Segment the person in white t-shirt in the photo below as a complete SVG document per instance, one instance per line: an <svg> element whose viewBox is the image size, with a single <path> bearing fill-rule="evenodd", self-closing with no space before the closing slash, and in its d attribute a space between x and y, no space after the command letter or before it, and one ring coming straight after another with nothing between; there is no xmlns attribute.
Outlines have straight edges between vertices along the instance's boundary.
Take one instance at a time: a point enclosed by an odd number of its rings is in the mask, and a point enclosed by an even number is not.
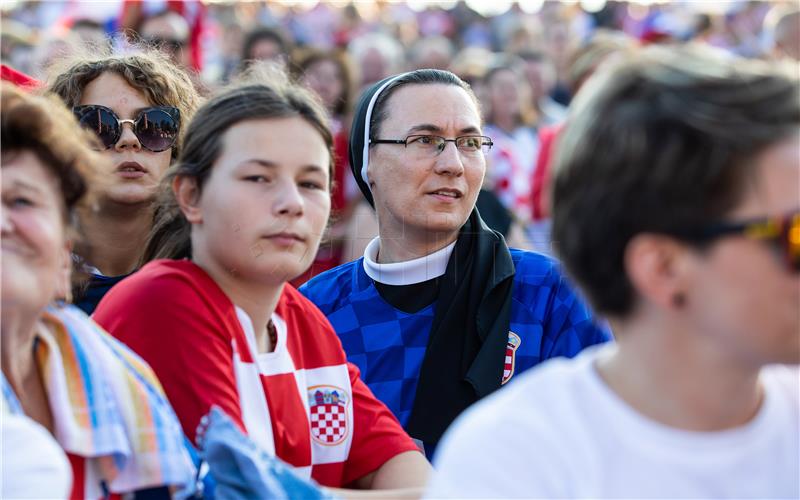
<svg viewBox="0 0 800 500"><path fill-rule="evenodd" d="M799 498L800 494L800 172L800 86L798 69L723 57L710 49L653 47L598 73L579 95L561 143L554 187L553 237L566 268L615 332L616 343L589 348L573 360L551 360L466 411L445 434L435 464L437 473L427 491L427 497L626 498Z"/></svg>
<svg viewBox="0 0 800 500"><path fill-rule="evenodd" d="M3 413L0 417L0 498L69 498L72 484L72 471L66 455L58 443L46 429L35 421L21 414Z"/></svg>

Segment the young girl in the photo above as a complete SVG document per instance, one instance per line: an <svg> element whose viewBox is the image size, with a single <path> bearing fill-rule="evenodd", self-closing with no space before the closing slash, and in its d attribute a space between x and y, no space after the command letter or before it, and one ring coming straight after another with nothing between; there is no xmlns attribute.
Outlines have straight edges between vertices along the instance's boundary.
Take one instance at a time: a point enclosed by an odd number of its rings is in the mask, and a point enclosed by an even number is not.
<svg viewBox="0 0 800 500"><path fill-rule="evenodd" d="M136 270L141 260L143 247L153 223L153 205L160 180L179 152L184 127L199 104L199 98L188 76L157 53L143 52L138 54L105 56L100 58L79 58L53 80L48 90L57 94L74 113L83 127L93 131L98 137L102 156L107 160L102 180L93 182L90 188L96 199L95 207L80 209L80 227L85 238L84 247L78 251L85 260L91 276L89 282L75 290L75 304L90 315L105 293L125 277Z"/></svg>
<svg viewBox="0 0 800 500"><path fill-rule="evenodd" d="M303 90L286 85L248 84L222 93L202 107L189 126L183 155L164 180L170 187L161 206L144 258L154 260L112 290L99 305L95 319L152 364L188 436L194 440L197 424L213 405L219 406L263 449L273 453L324 486L376 489L423 486L430 466L388 410L359 379L358 370L347 362L340 343L324 315L286 282L307 269L315 255L330 209L331 135L315 102Z"/></svg>

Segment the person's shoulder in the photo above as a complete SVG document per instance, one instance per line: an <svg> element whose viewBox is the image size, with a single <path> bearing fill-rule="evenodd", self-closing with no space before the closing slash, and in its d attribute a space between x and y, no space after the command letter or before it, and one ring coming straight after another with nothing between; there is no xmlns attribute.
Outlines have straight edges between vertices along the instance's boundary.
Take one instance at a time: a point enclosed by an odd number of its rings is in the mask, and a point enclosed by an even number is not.
<svg viewBox="0 0 800 500"><path fill-rule="evenodd" d="M354 281L357 277L358 266L362 265L363 257L359 259L343 264L318 275L313 278L299 288L299 292L319 307L325 310L330 309L335 309L335 304L341 299L350 295L354 288Z"/></svg>
<svg viewBox="0 0 800 500"><path fill-rule="evenodd" d="M791 401L796 406L800 400L800 365L770 365L763 368L761 374L761 378L766 387L767 392L773 394L777 397Z"/></svg>
<svg viewBox="0 0 800 500"><path fill-rule="evenodd" d="M147 285L154 280L158 280L161 282L190 282L200 279L200 275L202 271L197 265L188 260L180 260L160 259L145 264L142 268L126 277L121 281L126 287L130 287L134 285L143 286Z"/></svg>
<svg viewBox="0 0 800 500"><path fill-rule="evenodd" d="M582 387L592 375L593 364L598 348L588 348L579 357L571 359L562 357L548 359L532 369L520 374L507 386L484 400L488 418L496 418L505 413L511 412L523 420L527 419L525 412L535 413L540 416L550 414L557 418L557 414L572 404L572 395Z"/></svg>
<svg viewBox="0 0 800 500"><path fill-rule="evenodd" d="M509 249L515 268L515 281L523 283L527 285L534 285L551 284L560 280L562 272L560 263L555 259L547 255L532 251L511 248Z"/></svg>
<svg viewBox="0 0 800 500"><path fill-rule="evenodd" d="M308 298L295 288L290 283L286 283L283 289L278 305L277 310L282 316L295 315L300 318L305 322L313 323L322 321L327 324L327 320L316 305Z"/></svg>
<svg viewBox="0 0 800 500"><path fill-rule="evenodd" d="M472 406L458 419L460 432L471 436L505 434L505 431L496 430L497 422L503 422L503 427L511 433L503 438L509 439L518 434L531 435L537 433L547 434L556 431L561 413L571 411L575 391L581 392L580 387L585 384L592 368L593 353L588 352L575 359L553 358L519 375L508 385Z"/></svg>
<svg viewBox="0 0 800 500"><path fill-rule="evenodd" d="M591 366L591 359L579 358L573 360L559 359L550 360L516 377L511 383L467 409L446 432L437 452L436 463L438 474L428 492L428 496L487 497L519 496L524 490L525 496L542 497L570 496L567 493L575 456L585 444L579 438L581 431L574 426L585 424L586 409L576 406L576 401L585 390L587 374Z"/></svg>
<svg viewBox="0 0 800 500"><path fill-rule="evenodd" d="M165 259L150 262L111 288L101 301L95 314L112 304L124 307L151 306L161 309L180 303L193 303L199 301L225 301L224 294L215 283L199 266L188 260L169 260Z"/></svg>

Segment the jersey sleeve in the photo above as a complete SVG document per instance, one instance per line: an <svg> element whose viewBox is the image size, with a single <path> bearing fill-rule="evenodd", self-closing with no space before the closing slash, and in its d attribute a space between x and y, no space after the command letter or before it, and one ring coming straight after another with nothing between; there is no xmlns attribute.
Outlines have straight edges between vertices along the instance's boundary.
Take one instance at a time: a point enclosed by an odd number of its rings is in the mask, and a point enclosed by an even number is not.
<svg viewBox="0 0 800 500"><path fill-rule="evenodd" d="M560 272L558 266L551 270L552 292L548 313L544 319L544 342L542 351L544 359L554 357L573 357L586 347L608 341L612 338L610 331L605 323L595 317L580 295L574 289L566 277Z"/></svg>
<svg viewBox="0 0 800 500"><path fill-rule="evenodd" d="M343 485L348 485L374 471L396 455L409 451L420 451L385 405L376 398L360 377L359 369L351 363L347 363L353 394L354 431L352 444L343 475Z"/></svg>
<svg viewBox="0 0 800 500"><path fill-rule="evenodd" d="M201 418L215 405L222 408L245 433L234 375L232 346L230 337L225 328L224 319L214 312L208 300L188 278L177 274L168 275L134 276L118 284L101 301L93 317L100 325L142 357L152 367L179 419L186 435L194 442L196 430Z"/></svg>

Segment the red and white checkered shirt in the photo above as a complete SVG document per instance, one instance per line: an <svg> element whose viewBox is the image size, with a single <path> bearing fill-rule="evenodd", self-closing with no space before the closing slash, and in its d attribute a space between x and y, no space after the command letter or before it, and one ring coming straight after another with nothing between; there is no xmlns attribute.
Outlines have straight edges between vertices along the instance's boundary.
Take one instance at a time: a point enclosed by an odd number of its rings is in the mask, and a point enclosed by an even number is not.
<svg viewBox="0 0 800 500"><path fill-rule="evenodd" d="M94 319L144 358L157 374L188 436L193 440L199 419L215 404L229 414L258 445L296 467L297 471L327 486L345 486L373 471L398 453L418 450L395 418L360 379L358 369L347 362L339 340L324 315L290 285L286 286L272 319L277 331L277 342L273 352L257 353L252 325L247 314L235 305L203 270L189 261L155 261L114 287L98 306Z"/></svg>

